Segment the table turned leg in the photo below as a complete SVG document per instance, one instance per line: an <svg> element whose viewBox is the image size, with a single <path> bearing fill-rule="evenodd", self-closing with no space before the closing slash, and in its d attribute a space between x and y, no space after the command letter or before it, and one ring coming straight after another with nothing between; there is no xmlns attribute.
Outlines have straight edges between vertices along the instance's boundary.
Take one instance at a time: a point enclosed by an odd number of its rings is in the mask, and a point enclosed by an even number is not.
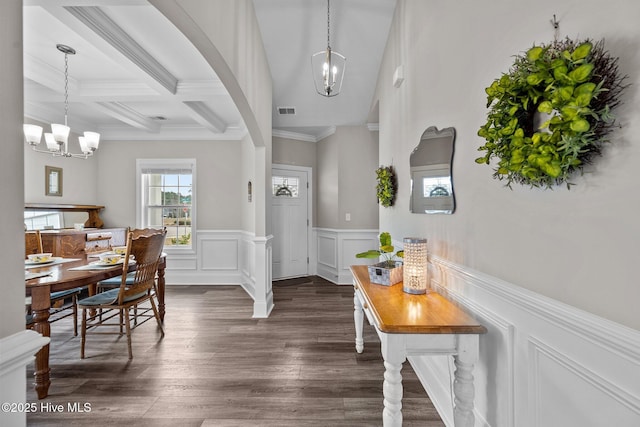
<svg viewBox="0 0 640 427"><path fill-rule="evenodd" d="M158 302L158 308L159 316L162 322L164 321L165 313L165 275L166 259L161 261L158 267L157 276L158 274L157 283L157 290L156 294Z"/></svg>
<svg viewBox="0 0 640 427"><path fill-rule="evenodd" d="M354 292L354 313L355 335L355 346L357 353L362 353L364 348L363 331L363 317L364 319L363 307L357 295Z"/></svg>
<svg viewBox="0 0 640 427"><path fill-rule="evenodd" d="M49 286L40 286L32 288L32 310L34 322L33 330L45 337L50 337L50 324L48 320L50 311L50 290ZM48 391L50 384L49 349L49 343L40 349L36 354L35 361L35 374L34 372L35 381L34 385L39 399L42 399L48 396Z"/></svg>
<svg viewBox="0 0 640 427"><path fill-rule="evenodd" d="M401 370L406 357L403 351L398 349L404 348L398 340L402 338L390 334L385 334L381 336L382 352L385 369L383 387L383 402L384 406L383 411L383 427L401 427L403 422L402 409L403 388Z"/></svg>
<svg viewBox="0 0 640 427"><path fill-rule="evenodd" d="M453 390L454 392L454 425L457 427L473 427L475 421L474 412L474 385L473 368L478 356L478 348L479 342L478 335L458 335L458 352L454 356L454 362L455 366Z"/></svg>

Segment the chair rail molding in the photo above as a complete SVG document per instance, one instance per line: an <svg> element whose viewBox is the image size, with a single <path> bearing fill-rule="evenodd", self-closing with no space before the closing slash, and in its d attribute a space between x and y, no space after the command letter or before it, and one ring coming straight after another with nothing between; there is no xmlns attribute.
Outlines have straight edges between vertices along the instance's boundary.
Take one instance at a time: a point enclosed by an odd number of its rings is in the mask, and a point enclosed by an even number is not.
<svg viewBox="0 0 640 427"><path fill-rule="evenodd" d="M624 426L640 426L640 332L448 260L430 255L431 285L440 293L464 307L489 329L480 339L480 357L474 373L477 394L475 407L476 426L516 426L533 427L555 425L566 427L611 425ZM439 357L408 357L411 363L446 425L453 425L450 394L452 366Z"/></svg>

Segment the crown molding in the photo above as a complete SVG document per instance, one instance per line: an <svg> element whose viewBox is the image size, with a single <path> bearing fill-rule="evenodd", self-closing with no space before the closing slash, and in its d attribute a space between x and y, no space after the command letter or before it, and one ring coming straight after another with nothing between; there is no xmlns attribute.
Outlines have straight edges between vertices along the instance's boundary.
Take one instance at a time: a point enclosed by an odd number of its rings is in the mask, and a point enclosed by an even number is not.
<svg viewBox="0 0 640 427"><path fill-rule="evenodd" d="M198 125L191 126L163 124L158 133L151 133L138 129L133 129L127 126L102 126L98 129L101 134L101 141L142 141L204 141L208 140L215 141L240 141L247 136L247 129L244 127L236 127L229 126L224 133L214 133Z"/></svg>
<svg viewBox="0 0 640 427"><path fill-rule="evenodd" d="M336 127L334 126L330 126L323 132L318 135L317 136L317 140L316 142L328 137L329 136L333 135L336 131Z"/></svg>
<svg viewBox="0 0 640 427"><path fill-rule="evenodd" d="M276 129L272 129L272 136L276 137L289 139L302 141L309 142L316 142L318 141L316 137L311 135L295 132L287 131Z"/></svg>

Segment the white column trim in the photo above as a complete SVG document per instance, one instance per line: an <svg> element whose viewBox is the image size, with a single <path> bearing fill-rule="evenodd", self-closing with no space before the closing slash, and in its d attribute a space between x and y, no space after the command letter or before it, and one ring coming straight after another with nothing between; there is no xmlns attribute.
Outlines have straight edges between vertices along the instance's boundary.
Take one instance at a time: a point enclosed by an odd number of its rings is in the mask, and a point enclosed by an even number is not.
<svg viewBox="0 0 640 427"><path fill-rule="evenodd" d="M34 360L35 354L41 348L49 343L50 338L44 337L40 334L32 330L25 330L0 339L0 347L2 350L0 353L0 378L15 370L24 368L29 363Z"/></svg>

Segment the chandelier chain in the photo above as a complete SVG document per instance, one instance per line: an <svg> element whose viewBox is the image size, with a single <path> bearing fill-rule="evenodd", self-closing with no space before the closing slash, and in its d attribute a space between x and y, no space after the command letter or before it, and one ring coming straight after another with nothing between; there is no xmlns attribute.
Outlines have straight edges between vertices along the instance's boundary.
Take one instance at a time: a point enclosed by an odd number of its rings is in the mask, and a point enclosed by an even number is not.
<svg viewBox="0 0 640 427"><path fill-rule="evenodd" d="M330 0L327 0L327 46L330 50Z"/></svg>
<svg viewBox="0 0 640 427"><path fill-rule="evenodd" d="M65 72L64 70L65 78L65 83L64 87L65 95L64 99L65 107L64 120L65 118L65 126L68 126L67 120L68 112L68 80L68 55L69 54L65 53Z"/></svg>

